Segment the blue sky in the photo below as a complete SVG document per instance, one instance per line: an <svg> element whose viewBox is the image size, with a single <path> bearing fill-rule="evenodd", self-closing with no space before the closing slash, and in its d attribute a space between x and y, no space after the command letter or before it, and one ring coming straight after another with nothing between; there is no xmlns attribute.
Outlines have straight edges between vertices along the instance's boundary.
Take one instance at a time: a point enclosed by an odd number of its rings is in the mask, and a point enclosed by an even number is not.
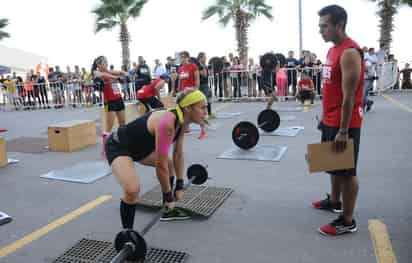
<svg viewBox="0 0 412 263"><path fill-rule="evenodd" d="M110 63L118 67L120 63L121 48L118 39L118 30L94 34L94 17L89 11L98 4L98 0L40 0L36 1L18 0L1 0L0 17L9 18L11 23L6 30L13 36L1 42L2 45L21 49L46 56L50 65L58 64L62 67L77 65L89 67L94 57L103 54L107 56ZM151 66L156 57L164 61L167 56L173 55L175 51L187 50L196 56L199 51L204 51L210 56L227 54L236 50L236 45L233 26L224 28L217 24L214 17L204 23L200 19L202 9L215 2L211 0L149 0L140 17L129 22L129 29L132 40L130 46L133 61L137 60L137 56L143 55ZM334 3L341 5L348 11L349 20L347 28L348 34L362 45L378 47L379 30L377 26L376 5L366 0L303 0L303 12L304 48L316 53L323 61L330 44L323 41L318 33L318 20L317 11L323 6ZM249 54L256 59L259 55L271 50L284 53L290 50L298 51L298 0L268 0L267 3L273 5L273 14L275 18L272 22L264 18L259 18L249 30ZM392 52L402 61L411 60L412 56L408 45L409 25L412 9L406 7L400 9L395 21L396 27L393 37Z"/></svg>

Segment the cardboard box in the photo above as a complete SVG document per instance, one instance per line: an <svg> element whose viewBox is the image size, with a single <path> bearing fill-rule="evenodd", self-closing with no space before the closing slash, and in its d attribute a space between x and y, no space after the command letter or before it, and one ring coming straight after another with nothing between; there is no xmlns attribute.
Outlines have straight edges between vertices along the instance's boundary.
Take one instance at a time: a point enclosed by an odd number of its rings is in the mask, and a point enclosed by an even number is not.
<svg viewBox="0 0 412 263"><path fill-rule="evenodd" d="M135 103L125 103L126 124L134 120L145 113L145 108L143 104L134 102ZM102 125L103 131L105 131L106 123L105 115L106 113L102 107L101 111L101 115ZM114 124L112 129L116 129L119 125L118 126L117 118L115 118Z"/></svg>
<svg viewBox="0 0 412 263"><path fill-rule="evenodd" d="M332 147L333 142L329 142L314 144L307 144L307 154L306 159L308 163L310 173L330 171L343 169L347 169L354 168L354 146L353 141L354 140L350 139L347 144L345 151L341 153L337 153L333 152Z"/></svg>
<svg viewBox="0 0 412 263"><path fill-rule="evenodd" d="M8 162L7 152L6 147L6 140L5 142L4 138L0 138L0 167L2 167L7 166Z"/></svg>
<svg viewBox="0 0 412 263"><path fill-rule="evenodd" d="M70 121L49 125L48 130L48 142L50 151L67 152L72 152L84 148L88 146L97 144L96 130L96 126L95 121L91 120L73 120L75 121Z"/></svg>

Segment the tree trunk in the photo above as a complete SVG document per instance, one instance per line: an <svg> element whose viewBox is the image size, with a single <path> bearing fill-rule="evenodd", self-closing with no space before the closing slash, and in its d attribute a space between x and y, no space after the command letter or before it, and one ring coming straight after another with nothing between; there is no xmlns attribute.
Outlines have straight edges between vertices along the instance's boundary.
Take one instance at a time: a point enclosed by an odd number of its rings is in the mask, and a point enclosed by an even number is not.
<svg viewBox="0 0 412 263"><path fill-rule="evenodd" d="M239 10L236 14L235 21L236 37L238 48L238 53L240 62L245 66L247 66L248 53L248 37L247 39L248 28L249 24L248 23L247 15L243 10Z"/></svg>
<svg viewBox="0 0 412 263"><path fill-rule="evenodd" d="M122 23L121 25L120 32L120 40L122 47L122 66L126 69L128 70L130 67L130 51L129 47L130 37L126 23Z"/></svg>
<svg viewBox="0 0 412 263"><path fill-rule="evenodd" d="M379 23L380 31L380 40L379 38L380 47L382 47L389 52L390 48L390 45L392 41L392 32L394 29L394 15L396 14L398 5L398 1L396 0L384 0L379 4L381 9L377 12L380 18L380 25Z"/></svg>

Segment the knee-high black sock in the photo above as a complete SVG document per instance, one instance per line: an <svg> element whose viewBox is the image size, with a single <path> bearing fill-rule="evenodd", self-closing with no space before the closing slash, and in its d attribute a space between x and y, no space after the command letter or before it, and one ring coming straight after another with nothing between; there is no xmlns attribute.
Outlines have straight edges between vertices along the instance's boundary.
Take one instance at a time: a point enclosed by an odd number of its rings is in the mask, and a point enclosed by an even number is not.
<svg viewBox="0 0 412 263"><path fill-rule="evenodd" d="M121 200L120 205L120 213L122 225L124 229L131 229L133 228L135 213L136 208L136 204L128 204Z"/></svg>
<svg viewBox="0 0 412 263"><path fill-rule="evenodd" d="M208 114L209 115L213 114L212 113L211 108L211 103L209 102L207 106Z"/></svg>
<svg viewBox="0 0 412 263"><path fill-rule="evenodd" d="M173 191L174 182L175 180L175 176L170 176L169 179L170 183L171 191Z"/></svg>

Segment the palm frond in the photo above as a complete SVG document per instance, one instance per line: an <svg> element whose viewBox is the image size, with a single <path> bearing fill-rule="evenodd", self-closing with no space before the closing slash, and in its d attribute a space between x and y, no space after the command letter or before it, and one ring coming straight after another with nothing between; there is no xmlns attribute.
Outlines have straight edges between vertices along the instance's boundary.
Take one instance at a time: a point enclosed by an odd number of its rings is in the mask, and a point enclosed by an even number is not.
<svg viewBox="0 0 412 263"><path fill-rule="evenodd" d="M113 29L116 25L120 24L120 22L115 20L107 19L106 19L102 22L97 22L96 25L95 33L97 33L101 31L102 30L109 30Z"/></svg>
<svg viewBox="0 0 412 263"><path fill-rule="evenodd" d="M131 17L135 18L141 15L141 11L146 3L149 1L147 0L139 0L129 9L129 13Z"/></svg>
<svg viewBox="0 0 412 263"><path fill-rule="evenodd" d="M0 29L5 27L9 24L8 19L0 19Z"/></svg>
<svg viewBox="0 0 412 263"><path fill-rule="evenodd" d="M220 17L224 16L223 15L223 7L219 5L213 5L205 9L202 13L202 20L205 20L217 14Z"/></svg>
<svg viewBox="0 0 412 263"><path fill-rule="evenodd" d="M8 19L0 19L0 40L4 38L6 38L10 37L10 34L1 30L2 29L4 28L9 24Z"/></svg>
<svg viewBox="0 0 412 263"><path fill-rule="evenodd" d="M10 36L10 34L6 32L2 31L0 31L0 40L1 40L5 38L9 38Z"/></svg>
<svg viewBox="0 0 412 263"><path fill-rule="evenodd" d="M112 18L117 16L121 11L121 6L120 9L118 5L102 5L92 10L92 14L93 12L97 17L96 21L98 22L107 18Z"/></svg>
<svg viewBox="0 0 412 263"><path fill-rule="evenodd" d="M412 7L412 0L401 0L401 4L405 5L409 5L407 6Z"/></svg>
<svg viewBox="0 0 412 263"><path fill-rule="evenodd" d="M231 13L227 13L227 14L223 16L219 19L219 23L223 25L225 28L229 23L230 21L233 17Z"/></svg>

